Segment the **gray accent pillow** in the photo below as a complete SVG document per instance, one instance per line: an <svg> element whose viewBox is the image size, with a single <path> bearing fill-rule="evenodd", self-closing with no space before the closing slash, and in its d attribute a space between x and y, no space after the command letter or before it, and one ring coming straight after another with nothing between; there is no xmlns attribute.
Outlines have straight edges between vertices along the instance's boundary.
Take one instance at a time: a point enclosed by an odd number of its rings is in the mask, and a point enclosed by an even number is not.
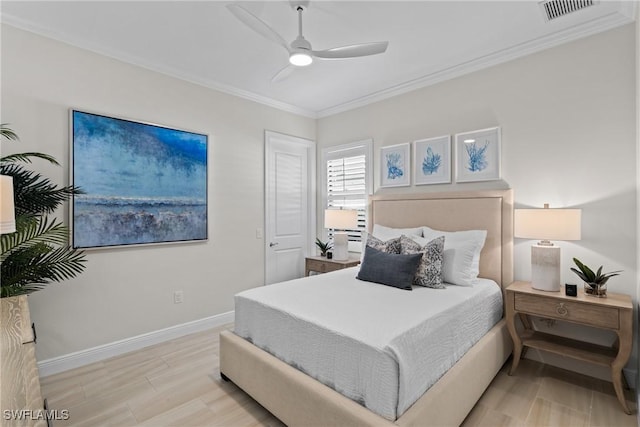
<svg viewBox="0 0 640 427"><path fill-rule="evenodd" d="M358 274L357 279L370 282L378 283L406 290L412 290L412 282L422 257L422 253L411 254L407 255L389 253L367 246L365 249L364 257Z"/></svg>
<svg viewBox="0 0 640 427"><path fill-rule="evenodd" d="M413 240L413 239L402 234L401 239L401 254L413 254L420 253L423 255L412 284L437 289L444 289L443 278L443 258L445 237L441 236L430 241L423 246Z"/></svg>

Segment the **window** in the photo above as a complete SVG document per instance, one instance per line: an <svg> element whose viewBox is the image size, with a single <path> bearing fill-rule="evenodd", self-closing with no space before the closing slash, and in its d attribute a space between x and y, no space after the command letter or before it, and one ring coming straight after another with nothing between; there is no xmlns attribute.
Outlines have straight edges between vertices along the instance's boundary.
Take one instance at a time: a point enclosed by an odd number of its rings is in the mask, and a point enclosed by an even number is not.
<svg viewBox="0 0 640 427"><path fill-rule="evenodd" d="M373 140L365 140L354 143L326 148L322 152L323 163L322 168L323 174L322 181L324 186L323 190L324 206L328 208L335 208L354 209L358 211L358 225L357 229L347 231L349 235L349 251L360 251L361 232L366 230L367 200L373 187L372 182L372 170L371 165ZM328 236L332 238L332 230L328 230Z"/></svg>

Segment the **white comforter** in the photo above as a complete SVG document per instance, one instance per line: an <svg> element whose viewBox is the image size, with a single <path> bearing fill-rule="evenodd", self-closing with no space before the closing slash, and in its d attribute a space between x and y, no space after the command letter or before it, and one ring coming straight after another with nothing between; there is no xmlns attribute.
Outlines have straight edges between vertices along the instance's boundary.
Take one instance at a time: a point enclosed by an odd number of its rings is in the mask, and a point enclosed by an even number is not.
<svg viewBox="0 0 640 427"><path fill-rule="evenodd" d="M472 287L449 286L445 289L414 288L411 292L355 279L359 267L244 291L235 297L235 333L389 420L394 420L401 415L487 332L502 318L502 296L499 286L493 281L482 279Z"/></svg>

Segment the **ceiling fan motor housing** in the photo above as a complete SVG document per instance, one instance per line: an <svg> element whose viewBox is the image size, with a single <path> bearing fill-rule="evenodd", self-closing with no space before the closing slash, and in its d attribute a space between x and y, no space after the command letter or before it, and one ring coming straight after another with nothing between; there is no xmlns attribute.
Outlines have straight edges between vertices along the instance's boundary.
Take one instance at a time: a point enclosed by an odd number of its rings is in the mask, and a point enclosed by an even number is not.
<svg viewBox="0 0 640 427"><path fill-rule="evenodd" d="M313 50L312 49L311 45L302 35L298 35L298 36L291 44L291 48L292 50L299 49L303 49L309 51Z"/></svg>
<svg viewBox="0 0 640 427"><path fill-rule="evenodd" d="M313 57L310 43L300 35L291 44L290 55L289 60L292 65L299 66L305 66L310 65L313 61Z"/></svg>

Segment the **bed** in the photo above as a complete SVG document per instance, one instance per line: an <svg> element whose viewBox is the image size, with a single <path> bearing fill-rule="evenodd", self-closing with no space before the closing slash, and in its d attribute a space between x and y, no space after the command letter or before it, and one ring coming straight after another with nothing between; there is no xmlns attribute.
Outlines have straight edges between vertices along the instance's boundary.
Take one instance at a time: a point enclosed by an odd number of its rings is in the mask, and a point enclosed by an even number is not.
<svg viewBox="0 0 640 427"><path fill-rule="evenodd" d="M229 331L220 334L220 369L223 376L236 384L286 424L292 426L305 425L424 425L426 420L432 425L459 425L464 419L510 354L512 346L504 321L500 320L411 406L393 421L384 418L259 348L248 341ZM513 194L510 190L456 193L437 193L402 195L377 195L370 199L369 222L396 228L427 226L440 230L456 231L478 229L487 231L486 241L480 256L480 276L492 280L503 287L511 283L513 276L512 258Z"/></svg>

